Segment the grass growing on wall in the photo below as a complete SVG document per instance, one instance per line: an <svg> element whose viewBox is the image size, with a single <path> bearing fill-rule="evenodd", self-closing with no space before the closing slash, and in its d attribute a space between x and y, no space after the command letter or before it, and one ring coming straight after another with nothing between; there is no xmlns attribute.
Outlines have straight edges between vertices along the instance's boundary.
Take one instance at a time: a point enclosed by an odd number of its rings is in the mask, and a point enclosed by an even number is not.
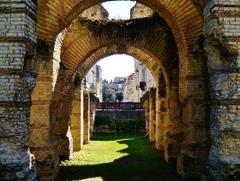
<svg viewBox="0 0 240 181"><path fill-rule="evenodd" d="M142 136L120 135L122 136L106 135L97 135L96 139L90 142L90 144L84 146L83 150L74 154L74 159L70 161L62 162L61 165L60 174L56 180L75 180L95 178L100 178L105 181L118 180L155 180L174 181L181 180L181 178L177 176L176 171L174 164L168 164L163 160L163 156L161 152L155 150L153 144L149 143L146 137Z"/></svg>

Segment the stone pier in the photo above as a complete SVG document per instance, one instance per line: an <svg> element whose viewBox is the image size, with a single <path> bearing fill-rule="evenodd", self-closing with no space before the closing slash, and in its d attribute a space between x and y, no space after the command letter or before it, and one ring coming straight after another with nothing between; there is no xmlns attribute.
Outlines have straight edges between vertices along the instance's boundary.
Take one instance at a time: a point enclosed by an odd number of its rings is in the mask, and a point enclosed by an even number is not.
<svg viewBox="0 0 240 181"><path fill-rule="evenodd" d="M33 65L36 45L35 18L36 20L36 4L32 1L0 1L0 83L0 179L5 180L25 180L30 181L36 179L36 173L34 157L30 152L29 148L30 120L31 92L35 85L35 78L36 76Z"/></svg>
<svg viewBox="0 0 240 181"><path fill-rule="evenodd" d="M150 88L149 95L149 138L150 142L154 142L156 139L156 89L152 88L151 90Z"/></svg>
<svg viewBox="0 0 240 181"><path fill-rule="evenodd" d="M82 117L83 112L81 112L81 106L83 91L81 86L80 88L80 85L75 86L73 96L72 104L72 108L70 118L71 131L73 140L73 151L78 151L82 149L83 143L83 115Z"/></svg>
<svg viewBox="0 0 240 181"><path fill-rule="evenodd" d="M90 96L88 92L85 92L84 95L84 144L88 144L90 141Z"/></svg>

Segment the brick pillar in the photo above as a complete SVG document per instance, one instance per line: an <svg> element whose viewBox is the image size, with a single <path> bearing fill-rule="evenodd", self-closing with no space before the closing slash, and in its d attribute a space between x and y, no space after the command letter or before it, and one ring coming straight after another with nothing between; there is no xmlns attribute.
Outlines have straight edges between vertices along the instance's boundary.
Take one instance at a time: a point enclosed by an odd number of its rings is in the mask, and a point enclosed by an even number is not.
<svg viewBox="0 0 240 181"><path fill-rule="evenodd" d="M170 94L168 100L168 109L169 113L168 115L169 117L167 125L166 124L165 143L164 150L165 160L169 161L170 160L176 160L181 148L182 138L182 107L179 101L179 92L178 85L179 87L178 75L178 71L172 71L172 75L170 77Z"/></svg>
<svg viewBox="0 0 240 181"><path fill-rule="evenodd" d="M183 117L182 121L183 135L182 143L180 152L177 159L177 167L178 173L191 180L199 179L204 168L207 160L209 142L208 127L209 118L207 102L207 93L208 89L207 82L208 75L207 72L205 55L202 48L202 43L203 37L199 36L199 46L196 46L195 54L193 56L190 52L186 60L180 56L179 75L179 99L181 103L182 107L182 113Z"/></svg>
<svg viewBox="0 0 240 181"><path fill-rule="evenodd" d="M31 96L32 90L35 84L35 74L33 68L33 62L35 51L36 40L35 29L35 17L36 19L35 10L36 8L34 3L31 1L18 0L20 1L0 1L0 20L1 24L0 35L0 151L0 178L3 180L34 180L36 177L36 172L34 159L29 150L29 128L30 116Z"/></svg>
<svg viewBox="0 0 240 181"><path fill-rule="evenodd" d="M80 87L80 85L78 85L78 86L74 88L73 98L72 103L72 108L70 117L71 131L73 139L73 151L78 151L82 149L83 143L83 120L81 114L83 114L81 111L81 95L83 91L82 90Z"/></svg>
<svg viewBox="0 0 240 181"><path fill-rule="evenodd" d="M88 93L85 93L84 98L84 109L83 107L84 111L84 144L88 144L90 141L90 97Z"/></svg>
<svg viewBox="0 0 240 181"><path fill-rule="evenodd" d="M149 138L150 142L154 142L156 138L156 89L152 88L151 88L149 92Z"/></svg>
<svg viewBox="0 0 240 181"><path fill-rule="evenodd" d="M150 107L149 102L149 92L146 92L142 98L141 99L141 103L143 104L144 110L145 121L146 127L146 136L147 134L149 138L150 134L150 128L149 113L149 105Z"/></svg>
<svg viewBox="0 0 240 181"><path fill-rule="evenodd" d="M50 108L52 100L52 92L53 70L53 65L51 62L52 59L53 45L49 46L46 42L38 41L37 52L35 63L35 68L37 75L36 85L33 91L32 96L32 102L30 122L30 147L32 151L36 158L37 164L37 171L38 175L41 180L50 179L54 179L57 174L59 165L59 161L58 156L56 152L56 142L54 133L53 129L54 125L54 121L52 119L51 121Z"/></svg>
<svg viewBox="0 0 240 181"><path fill-rule="evenodd" d="M71 132L70 127L70 118L72 102L73 90L73 83L72 81L73 77L73 73L72 71L67 69L63 66L61 66L59 72L58 80L57 81L54 92L54 104L52 107L52 116L56 121L55 129L54 130L56 135L57 145L57 151L59 156L61 160L72 158L73 150L73 145Z"/></svg>
<svg viewBox="0 0 240 181"><path fill-rule="evenodd" d="M96 97L92 94L90 96L90 137L94 136L93 135L94 126L96 111L96 105L98 101L98 98Z"/></svg>
<svg viewBox="0 0 240 181"><path fill-rule="evenodd" d="M222 1L210 0L206 4L204 10L205 25L204 32L206 40L205 47L208 57L209 85L211 101L210 110L210 127L211 145L208 160L207 170L203 180L240 180L240 108L240 29L240 7L239 0L234 0L230 1L226 0Z"/></svg>
<svg viewBox="0 0 240 181"><path fill-rule="evenodd" d="M165 138L165 132L167 120L168 119L166 99L166 84L164 78L162 74L160 74L159 77L159 79L157 83L158 86L156 92L156 136L155 134L156 138L155 147L160 150L164 150Z"/></svg>

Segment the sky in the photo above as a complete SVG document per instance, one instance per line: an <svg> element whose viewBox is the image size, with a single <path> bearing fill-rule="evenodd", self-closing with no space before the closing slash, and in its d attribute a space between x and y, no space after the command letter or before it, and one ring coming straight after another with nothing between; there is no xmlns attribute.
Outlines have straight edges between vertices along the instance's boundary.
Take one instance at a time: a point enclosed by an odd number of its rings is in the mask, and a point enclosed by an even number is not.
<svg viewBox="0 0 240 181"><path fill-rule="evenodd" d="M112 80L113 80L114 77L118 76L122 77L126 77L132 73L134 72L134 62L132 57L131 56L123 55L114 55L103 59L96 63L102 67L103 75L103 79ZM115 1L113 2L107 2L102 4L109 14L109 19L129 19L130 17L130 10L135 4L135 2L125 1Z"/></svg>
<svg viewBox="0 0 240 181"><path fill-rule="evenodd" d="M128 76L132 73L134 72L134 64L133 57L126 55L114 55L105 58L96 63L102 67L102 75L103 79L112 80L117 76L123 77L127 77Z"/></svg>

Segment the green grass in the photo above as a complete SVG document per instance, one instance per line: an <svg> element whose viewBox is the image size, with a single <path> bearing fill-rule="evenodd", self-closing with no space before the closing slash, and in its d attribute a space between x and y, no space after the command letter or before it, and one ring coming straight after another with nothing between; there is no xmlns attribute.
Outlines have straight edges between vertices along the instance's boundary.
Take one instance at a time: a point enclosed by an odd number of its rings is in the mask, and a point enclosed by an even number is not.
<svg viewBox="0 0 240 181"><path fill-rule="evenodd" d="M85 145L82 151L74 153L74 159L70 161L62 162L61 165L60 173L56 180L79 180L83 179L96 177L100 177L104 180L110 181L121 180L144 180L174 181L181 180L181 178L177 176L175 169L175 164L168 164L163 160L163 156L161 152L155 150L153 145L149 143L146 137L142 136L130 136L128 135L115 137L110 135L98 135L94 141L87 145Z"/></svg>

